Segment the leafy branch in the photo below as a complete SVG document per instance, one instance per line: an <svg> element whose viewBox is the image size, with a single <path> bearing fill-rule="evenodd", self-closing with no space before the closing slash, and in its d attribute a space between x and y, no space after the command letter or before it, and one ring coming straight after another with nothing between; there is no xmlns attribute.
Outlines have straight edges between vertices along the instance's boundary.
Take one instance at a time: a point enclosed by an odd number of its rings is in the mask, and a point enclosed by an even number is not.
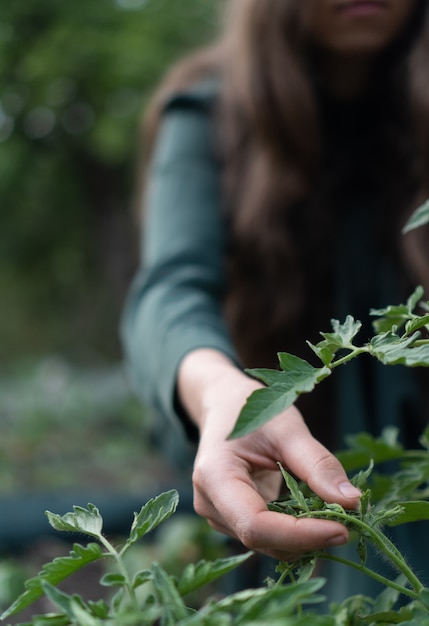
<svg viewBox="0 0 429 626"><path fill-rule="evenodd" d="M291 406L301 394L311 392L317 384L332 374L336 368L363 354L369 355L385 365L402 365L410 367L429 367L429 303L420 301L423 296L423 288L418 286L405 304L371 310L371 315L378 318L373 325L376 333L368 342L356 346L356 338L362 326L361 322L348 315L343 323L332 319L332 332L321 332L322 340L316 344L306 343L321 362L321 366L315 367L305 360L291 354L284 352L278 354L280 370L266 369L246 369L248 374L264 383L266 387L255 391L248 399L230 436L231 438L240 437L255 430L277 415Z"/></svg>

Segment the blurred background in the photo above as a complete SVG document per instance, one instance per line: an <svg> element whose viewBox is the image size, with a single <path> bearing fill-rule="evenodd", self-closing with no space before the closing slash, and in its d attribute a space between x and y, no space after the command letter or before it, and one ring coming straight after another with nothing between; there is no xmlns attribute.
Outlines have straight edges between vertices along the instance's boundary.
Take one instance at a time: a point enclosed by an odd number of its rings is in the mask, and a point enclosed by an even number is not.
<svg viewBox="0 0 429 626"><path fill-rule="evenodd" d="M152 444L150 419L132 393L124 373L118 333L118 321L137 257L133 194L140 121L150 94L168 66L178 57L210 39L217 26L216 16L219 0L28 0L22 1L0 0L0 286L1 308L0 341L0 548L5 557L0 568L0 588L7 593L5 568L10 567L9 554L26 549L47 524L43 512L48 503L60 514L69 502L93 493L110 502L112 492L140 500L142 494L168 482L168 468ZM134 509L126 509L127 519Z"/></svg>

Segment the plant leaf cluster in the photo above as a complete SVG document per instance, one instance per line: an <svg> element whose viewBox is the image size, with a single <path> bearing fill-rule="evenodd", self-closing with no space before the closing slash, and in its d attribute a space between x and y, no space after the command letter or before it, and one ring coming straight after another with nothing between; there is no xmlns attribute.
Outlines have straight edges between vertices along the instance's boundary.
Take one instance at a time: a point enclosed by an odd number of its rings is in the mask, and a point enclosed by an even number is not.
<svg viewBox="0 0 429 626"><path fill-rule="evenodd" d="M125 564L124 554L142 538L170 517L177 510L178 494L174 489L148 501L134 517L129 536L121 547L114 547L103 534L103 520L97 508L90 503L87 508L74 507L73 511L62 516L47 512L48 521L57 531L74 532L86 535L98 543L90 543L85 547L75 543L69 555L46 564L37 576L27 581L25 590L0 618L4 620L26 608L43 595L50 599L57 612L36 616L21 626L173 626L264 626L268 623L275 626L359 626L381 624L425 625L429 623L429 592L412 571L399 551L382 532L382 526L429 517L428 503L420 501L408 509L409 501L383 506L371 506L369 489L364 489L359 509L350 512L337 505L324 502L280 467L289 492L288 498L270 504L269 509L301 517L311 517L337 520L351 528L359 538L357 544L359 559L357 563L334 557L344 564L357 568L385 584L385 590L375 599L358 596L349 597L342 604L333 604L327 613L310 608L325 600L321 593L325 580L313 575L319 558L335 558L327 553L318 551L304 555L298 564L278 563L279 578L275 581L270 579L260 588L243 590L226 596L209 598L199 610L187 606L186 597L196 589L208 584L241 565L251 557L251 552L227 558L188 564L180 576L172 576L156 561L150 567L131 576ZM56 587L61 581L98 558L112 563L111 571L103 575L99 583L112 589L111 601L86 602L77 594L68 594ZM366 544L372 541L385 558L389 558L400 573L394 580L387 580L366 566ZM372 475L373 462L354 476L353 482L363 488ZM409 604L396 611L394 607L401 593L411 598ZM142 601L135 592L142 586L151 588ZM379 442L365 440L368 446L381 447Z"/></svg>
<svg viewBox="0 0 429 626"><path fill-rule="evenodd" d="M125 565L124 554L139 540L171 516L177 510L178 494L174 490L161 494L144 505L139 513L135 513L129 536L121 548L115 548L102 533L103 520L96 506L89 504L87 508L74 506L73 511L62 516L47 511L48 522L58 531L73 532L97 539L97 543L90 543L85 547L75 544L69 555L46 564L37 576L27 581L25 590L0 618L4 620L28 607L44 594L56 608L56 612L43 615L35 615L31 622L24 622L21 626L55 626L148 625L211 626L241 624L274 624L305 626L310 623L307 616L302 611L303 604L316 604L323 599L318 592L324 584L323 579L302 580L289 585L269 584L265 587L241 591L219 599L212 598L199 610L188 607L184 599L188 594L226 574L249 559L251 552L212 561L202 561L187 566L179 577L171 575L156 562L131 577ZM113 588L111 601L86 602L77 594L68 594L58 588L57 584L96 559L107 559L113 562L112 571L103 575L99 584ZM144 585L151 586L151 592L140 602L135 591ZM323 626L334 622L315 614L312 624Z"/></svg>
<svg viewBox="0 0 429 626"><path fill-rule="evenodd" d="M336 368L363 354L369 355L385 365L402 365L410 367L429 367L429 361L429 307L428 302L422 302L423 290L419 285L404 304L371 311L372 316L377 317L373 325L376 334L368 341L360 345L356 345L356 338L363 324L349 315L342 324L336 319L331 321L332 328L331 332L321 332L322 340L315 344L307 342L312 351L321 362L321 366L313 366L307 361L291 354L283 352L278 354L280 370L266 369L248 369L248 374L264 383L265 387L254 392L248 399L231 434L232 438L245 435L262 426L268 421L291 406L301 394L311 392L315 386L332 374ZM421 309L421 314L415 309Z"/></svg>

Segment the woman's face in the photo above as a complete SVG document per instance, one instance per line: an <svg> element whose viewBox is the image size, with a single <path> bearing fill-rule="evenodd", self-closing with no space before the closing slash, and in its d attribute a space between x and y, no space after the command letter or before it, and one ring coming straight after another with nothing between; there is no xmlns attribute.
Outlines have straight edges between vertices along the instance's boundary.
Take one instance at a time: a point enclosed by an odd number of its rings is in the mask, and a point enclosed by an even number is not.
<svg viewBox="0 0 429 626"><path fill-rule="evenodd" d="M416 1L422 2L424 0L298 0L302 2L307 2L305 20L306 29L312 41L317 45L329 52L344 55L362 55L375 54L381 51L392 42L406 24L416 5Z"/></svg>

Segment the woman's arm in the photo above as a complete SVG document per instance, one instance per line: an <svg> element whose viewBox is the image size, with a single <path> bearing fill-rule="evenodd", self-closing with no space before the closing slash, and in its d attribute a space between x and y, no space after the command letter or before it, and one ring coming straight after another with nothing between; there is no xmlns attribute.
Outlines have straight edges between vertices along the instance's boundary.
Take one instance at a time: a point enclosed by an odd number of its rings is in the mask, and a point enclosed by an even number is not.
<svg viewBox="0 0 429 626"><path fill-rule="evenodd" d="M124 312L121 331L125 354L134 385L146 404L163 416L167 416L179 424L178 413L186 426L186 417L174 400L178 365L187 353L201 347L211 347L227 355L232 359L237 359L222 316L222 301L226 286L224 265L225 229L221 210L219 168L214 156L213 143L213 129L209 114L201 108L197 101L170 106L163 118L147 178L141 248L141 267L133 283Z"/></svg>
<svg viewBox="0 0 429 626"><path fill-rule="evenodd" d="M262 385L244 374L224 355L214 350L201 349L189 353L183 360L179 368L178 389L180 400L199 430L200 438L193 476L195 509L216 529L238 539L246 546L282 560L294 559L303 551L344 544L348 539L348 531L341 524L324 520L296 519L286 515L267 510L267 502L278 497L282 479L277 464L278 460L291 472L308 483L315 492L328 502L336 502L347 508L356 508L360 491L351 485L341 465L333 455L311 436L298 410L292 407L253 433L239 439L231 440L227 439L248 396Z"/></svg>
<svg viewBox="0 0 429 626"><path fill-rule="evenodd" d="M226 440L248 395L260 385L241 371L223 319L221 305L225 287L224 254L225 226L222 222L218 167L212 152L212 127L208 115L192 108L169 111L163 124L151 168L146 203L142 269L136 280L128 302L123 327L124 344L135 382L146 402L164 415L180 416L185 424L193 424L199 441L193 479L196 512L207 518L215 528L242 541L246 546L282 559L292 558L304 550L347 541L347 531L342 525L322 520L299 520L267 510L266 503L278 496L281 480L277 462L281 461L285 467L307 482L326 500L353 507L357 501L357 492L351 487L340 465L330 453L312 438L298 411L293 407L254 433L234 441Z"/></svg>

